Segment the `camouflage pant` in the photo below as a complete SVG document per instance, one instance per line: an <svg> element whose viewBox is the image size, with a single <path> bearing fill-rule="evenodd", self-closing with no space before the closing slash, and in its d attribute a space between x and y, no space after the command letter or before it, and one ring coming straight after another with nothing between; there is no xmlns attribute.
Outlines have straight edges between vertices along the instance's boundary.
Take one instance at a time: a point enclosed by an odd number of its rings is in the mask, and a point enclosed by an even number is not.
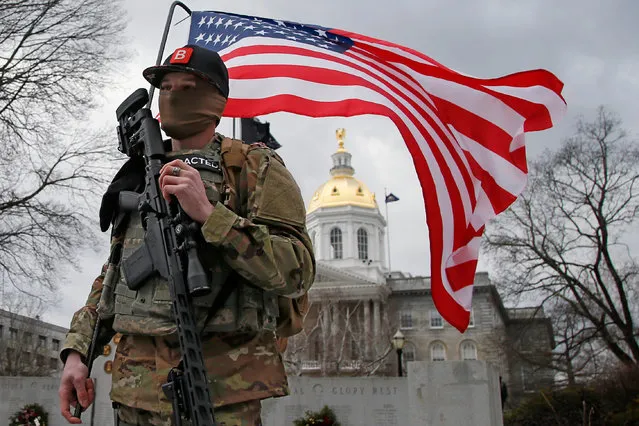
<svg viewBox="0 0 639 426"><path fill-rule="evenodd" d="M261 412L261 404L259 400L256 400L223 406L215 409L215 419L218 426L262 426L260 414ZM120 406L118 410L119 414L119 426L171 426L171 418L160 414L124 406Z"/></svg>

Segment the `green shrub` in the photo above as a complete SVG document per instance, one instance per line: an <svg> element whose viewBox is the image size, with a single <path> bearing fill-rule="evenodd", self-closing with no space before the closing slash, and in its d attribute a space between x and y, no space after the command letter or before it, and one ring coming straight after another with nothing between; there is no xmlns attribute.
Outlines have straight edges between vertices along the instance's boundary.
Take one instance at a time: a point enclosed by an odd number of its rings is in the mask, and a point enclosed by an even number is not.
<svg viewBox="0 0 639 426"><path fill-rule="evenodd" d="M583 387L570 387L558 390L547 390L535 394L523 402L520 406L504 415L504 426L639 426L639 367L626 367L611 373L605 378Z"/></svg>
<svg viewBox="0 0 639 426"><path fill-rule="evenodd" d="M594 390L586 388L567 388L562 390L552 391L542 391L526 400L516 409L504 415L504 426L576 426L583 424L584 410L584 402L587 417L593 426L602 424L600 418L600 405L599 396Z"/></svg>

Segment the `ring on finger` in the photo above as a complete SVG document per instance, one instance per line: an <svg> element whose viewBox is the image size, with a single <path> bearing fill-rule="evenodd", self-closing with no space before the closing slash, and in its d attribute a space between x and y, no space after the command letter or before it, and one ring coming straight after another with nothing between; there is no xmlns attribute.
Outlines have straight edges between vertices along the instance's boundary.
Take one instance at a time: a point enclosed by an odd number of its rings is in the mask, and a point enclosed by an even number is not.
<svg viewBox="0 0 639 426"><path fill-rule="evenodd" d="M173 167L171 171L172 175L177 176L179 176L181 169L182 168L177 167Z"/></svg>

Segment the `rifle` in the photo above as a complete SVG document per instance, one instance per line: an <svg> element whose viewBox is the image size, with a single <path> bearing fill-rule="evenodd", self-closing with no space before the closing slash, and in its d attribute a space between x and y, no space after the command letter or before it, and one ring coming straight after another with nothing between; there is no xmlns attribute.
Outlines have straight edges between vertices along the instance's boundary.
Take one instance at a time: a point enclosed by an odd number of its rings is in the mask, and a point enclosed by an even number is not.
<svg viewBox="0 0 639 426"><path fill-rule="evenodd" d="M130 157L142 156L145 164L145 189L142 194L123 190L119 196L119 207L126 211L139 210L145 229L144 243L129 256L121 262L121 271L128 286L134 290L140 287L148 277L156 273L168 280L172 301L172 305L182 357L180 364L171 370L166 383L161 387L173 405L173 425L182 426L182 417L189 419L192 426L216 426L203 357L201 342L192 305L192 298L207 295L212 291L207 275L198 258L195 239L200 227L190 219L175 200L168 202L163 198L158 181L161 169L167 158L158 121L154 119L148 106L149 94L145 89L137 89L117 109L119 151Z"/></svg>

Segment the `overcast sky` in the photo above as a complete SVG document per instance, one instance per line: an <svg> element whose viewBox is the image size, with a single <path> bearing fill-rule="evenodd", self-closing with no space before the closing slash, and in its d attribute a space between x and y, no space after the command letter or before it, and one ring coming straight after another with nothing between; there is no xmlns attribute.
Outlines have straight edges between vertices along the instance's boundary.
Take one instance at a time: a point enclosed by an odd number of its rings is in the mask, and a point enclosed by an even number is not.
<svg viewBox="0 0 639 426"><path fill-rule="evenodd" d="M325 0L321 2L280 0L258 1L187 1L191 10L217 10L314 24L351 31L401 44L420 51L449 67L473 76L490 78L524 70L542 68L551 71L565 83L564 96L568 104L568 114L554 129L526 136L528 156L533 158L546 148L553 148L573 132L578 115L592 116L598 105L604 105L617 112L632 135L639 133L639 26L639 3L635 0L528 0L515 2L511 0L395 0L391 2L376 0ZM357 177L376 193L383 213L384 187L398 196L400 201L389 205L392 267L416 275L428 275L430 270L427 229L421 191L407 150L398 132L388 119L377 117L314 119L281 113L260 117L271 123L271 131L283 146L279 151L300 185L307 204L316 188L328 179L332 153L336 150L335 129L346 127L346 147L352 154ZM148 87L140 72L155 62L170 0L139 0L126 2L127 31L122 34L122 43L130 49L133 58L120 71L120 84L104 93L104 106L92 116L97 126L115 126L114 109L135 88ZM105 234L103 247L80 256L81 271L68 274L68 281L61 285L62 303L44 316L56 324L68 326L72 315L84 302L90 285L105 259L108 242ZM165 53L187 43L188 20L172 28ZM230 121L224 119L219 131L231 135ZM176 14L175 23L187 15L180 10ZM479 270L487 270L480 256ZM114 151L118 141L114 132Z"/></svg>

